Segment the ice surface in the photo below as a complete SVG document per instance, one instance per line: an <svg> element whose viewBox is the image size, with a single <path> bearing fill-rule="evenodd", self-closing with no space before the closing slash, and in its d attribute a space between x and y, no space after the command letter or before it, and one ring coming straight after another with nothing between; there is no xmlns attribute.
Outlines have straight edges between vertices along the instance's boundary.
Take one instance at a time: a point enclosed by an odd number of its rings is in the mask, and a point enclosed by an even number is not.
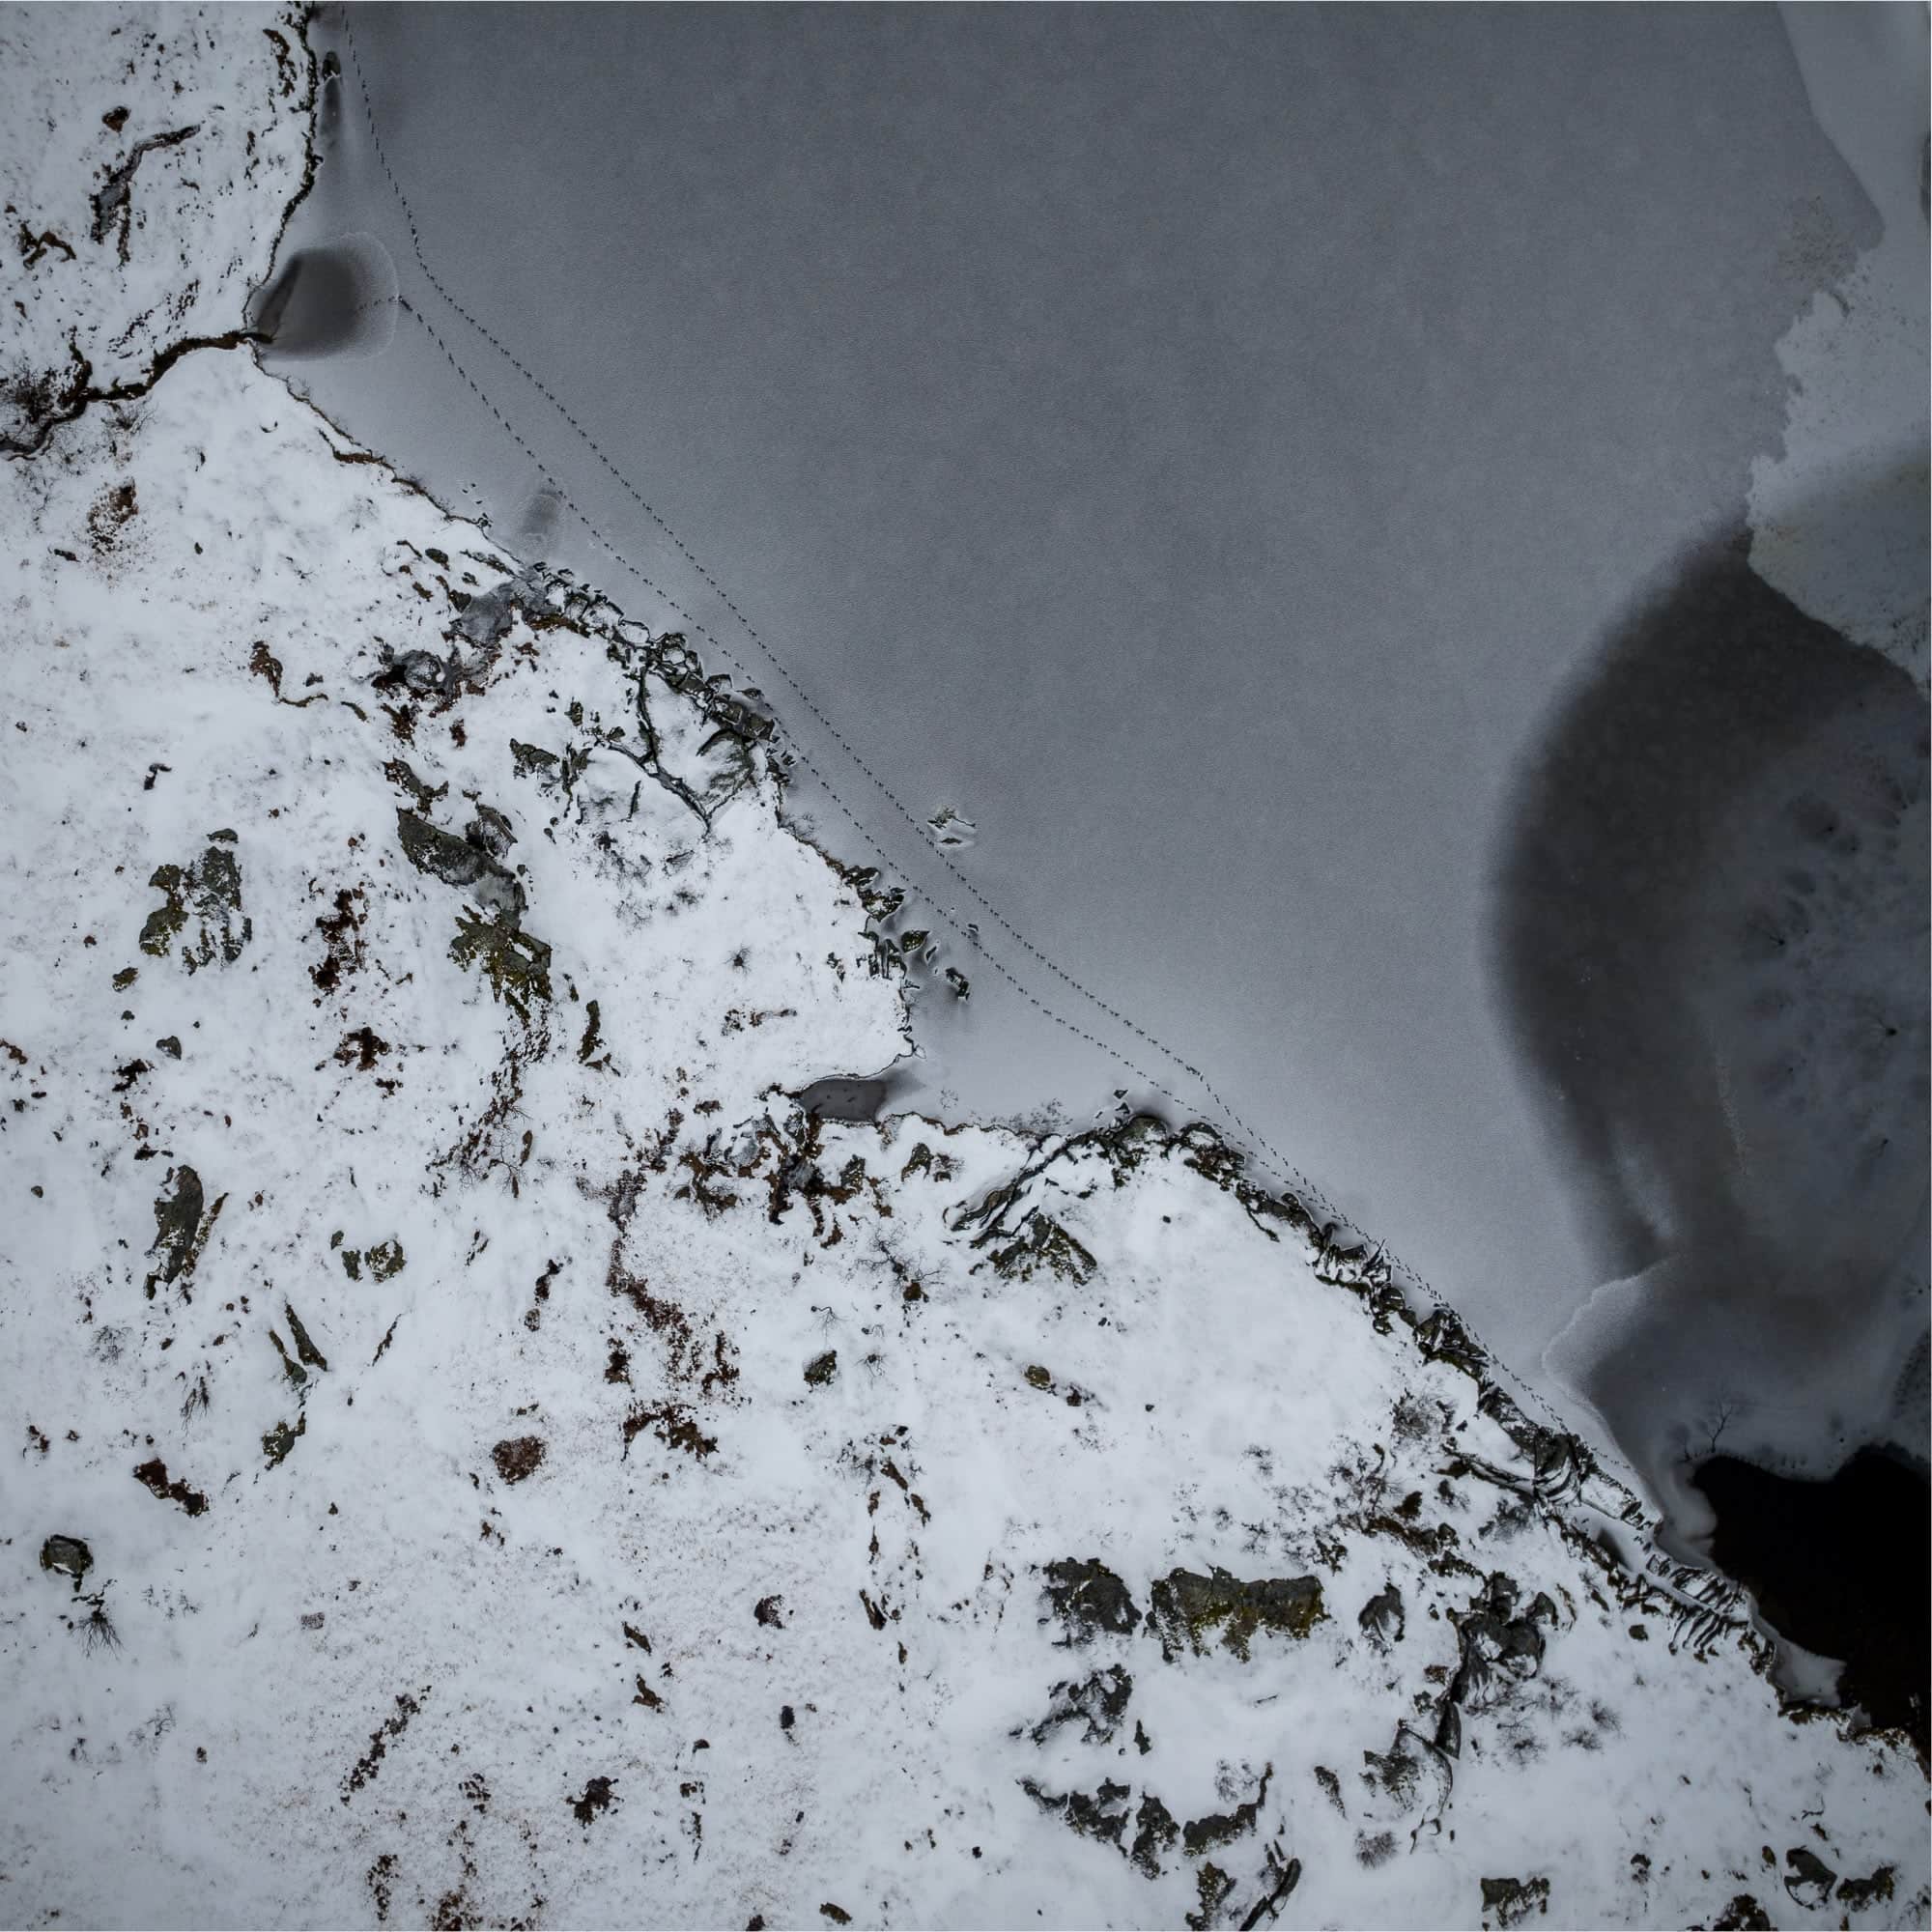
<svg viewBox="0 0 1932 1932"><path fill-rule="evenodd" d="M384 235L419 317L384 359L292 371L327 410L461 503L698 641L732 675L768 691L796 751L791 812L828 849L913 884L906 926L930 929L973 997L922 1009L930 1103L979 1118L1101 1115L1116 1089L1228 1122L1409 1259L1527 1370L1602 1274L1572 1224L1560 1167L1490 1011L1482 882L1507 810L1507 772L1635 591L1700 531L1740 517L1750 464L1784 429L1782 341L1796 313L1881 233L1870 201L1821 132L1776 18L1741 10L911 14L603 13L559 35L505 11L361 15L340 83L340 116L301 228L305 246L358 229ZM975 844L937 846L926 821L949 799L969 806ZM404 185L431 284L389 175Z"/></svg>

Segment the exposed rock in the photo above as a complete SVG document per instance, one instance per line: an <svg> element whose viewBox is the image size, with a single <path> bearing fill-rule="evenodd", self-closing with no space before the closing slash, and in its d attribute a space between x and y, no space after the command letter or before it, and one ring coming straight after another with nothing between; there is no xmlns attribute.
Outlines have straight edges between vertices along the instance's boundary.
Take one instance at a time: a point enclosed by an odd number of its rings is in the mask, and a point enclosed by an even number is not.
<svg viewBox="0 0 1932 1932"><path fill-rule="evenodd" d="M1061 1559L1046 1566L1044 1589L1052 1613L1062 1621L1065 1634L1063 1642L1082 1645L1097 1634L1129 1635L1140 1624L1140 1613L1123 1582L1096 1559L1075 1560Z"/></svg>
<svg viewBox="0 0 1932 1932"><path fill-rule="evenodd" d="M1090 1744L1111 1743L1123 1718L1133 1688L1132 1678L1118 1663L1094 1672L1084 1680L1066 1680L1053 1686L1048 1713L1029 1733L1036 1744L1043 1744L1058 1728L1078 1719L1085 1721L1081 1741Z"/></svg>
<svg viewBox="0 0 1932 1932"><path fill-rule="evenodd" d="M1547 1915L1550 1886L1547 1877L1526 1878L1484 1878L1481 1882L1484 1921L1501 1927L1515 1926L1533 1913Z"/></svg>
<svg viewBox="0 0 1932 1932"><path fill-rule="evenodd" d="M242 915L242 877L233 830L213 833L200 860L187 867L161 865L151 876L149 885L164 894L164 904L149 914L138 942L143 951L156 957L167 957L176 940L184 935L191 920L200 922L193 939L182 945L180 956L189 974L219 960L233 964L252 936L252 922Z"/></svg>
<svg viewBox="0 0 1932 1932"><path fill-rule="evenodd" d="M1321 1582L1313 1577L1242 1580L1218 1567L1207 1576L1178 1568L1152 1586L1148 1627L1160 1638L1164 1654L1171 1662L1186 1648L1197 1655L1206 1655L1217 1631L1221 1646L1246 1662L1254 1634L1263 1629L1292 1638L1304 1638L1324 1614Z"/></svg>
<svg viewBox="0 0 1932 1932"><path fill-rule="evenodd" d="M499 1477L507 1484L517 1484L528 1478L542 1463L547 1453L547 1445L542 1438L530 1435L497 1441L491 1452Z"/></svg>
<svg viewBox="0 0 1932 1932"><path fill-rule="evenodd" d="M1798 1904L1808 1910L1824 1904L1831 1896L1838 1875L1805 1846L1788 1849L1785 1855L1784 1886L1788 1895Z"/></svg>
<svg viewBox="0 0 1932 1932"><path fill-rule="evenodd" d="M1182 1829L1183 1848L1190 1858L1231 1843L1254 1830L1258 1816L1265 1801L1273 1768L1270 1764L1264 1770L1256 1795L1228 1813L1211 1814L1188 1822Z"/></svg>
<svg viewBox="0 0 1932 1932"><path fill-rule="evenodd" d="M1031 1778L1021 1779L1021 1787L1044 1810L1060 1813L1069 1828L1083 1835L1121 1846L1128 1815L1126 1806L1131 1787L1104 1778L1094 1794L1073 1791L1058 1795L1050 1794Z"/></svg>
<svg viewBox="0 0 1932 1932"><path fill-rule="evenodd" d="M43 1569L71 1577L76 1591L82 1578L93 1568L94 1560L90 1547L84 1540L56 1533L45 1538L40 1552L40 1564Z"/></svg>
<svg viewBox="0 0 1932 1932"><path fill-rule="evenodd" d="M1391 1582L1364 1605L1358 1616L1359 1626L1370 1642L1379 1653L1386 1654L1406 1634L1406 1616L1400 1590Z"/></svg>
<svg viewBox="0 0 1932 1932"><path fill-rule="evenodd" d="M134 1478L159 1499L176 1501L191 1517L204 1513L209 1505L206 1494L191 1488L183 1478L170 1481L165 1463L156 1457L137 1466L133 1471Z"/></svg>
<svg viewBox="0 0 1932 1932"><path fill-rule="evenodd" d="M1135 1817L1136 1832L1127 1856L1150 1878L1158 1877L1161 1858L1177 1839L1179 1829L1177 1822L1164 1803L1152 1793L1144 1793Z"/></svg>
<svg viewBox="0 0 1932 1932"><path fill-rule="evenodd" d="M417 869L467 892L478 907L514 928L527 904L523 886L483 843L441 830L414 810L400 807L397 811L398 832L404 854Z"/></svg>

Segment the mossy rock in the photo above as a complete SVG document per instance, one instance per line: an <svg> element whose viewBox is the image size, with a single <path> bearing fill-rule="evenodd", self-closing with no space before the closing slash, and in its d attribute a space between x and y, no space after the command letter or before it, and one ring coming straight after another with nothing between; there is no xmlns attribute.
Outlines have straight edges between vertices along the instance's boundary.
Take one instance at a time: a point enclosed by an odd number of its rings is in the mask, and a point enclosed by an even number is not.
<svg viewBox="0 0 1932 1932"><path fill-rule="evenodd" d="M460 966L478 965L496 995L526 1020L535 1002L549 1003L553 995L550 976L551 949L546 943L512 926L460 914L457 934L450 947L450 957Z"/></svg>
<svg viewBox="0 0 1932 1932"><path fill-rule="evenodd" d="M200 923L192 942L183 944L180 956L189 974L217 960L233 964L252 936L252 923L242 913L242 875L232 829L213 833L200 860L185 867L164 864L152 874L149 886L164 895L164 903L149 914L138 942L142 951L156 957L166 957L193 920Z"/></svg>
<svg viewBox="0 0 1932 1932"><path fill-rule="evenodd" d="M1122 1579L1095 1559L1061 1559L1046 1566L1044 1589L1053 1614L1060 1619L1066 1633L1065 1642L1082 1645L1097 1634L1130 1635L1142 1619Z"/></svg>
<svg viewBox="0 0 1932 1932"><path fill-rule="evenodd" d="M1148 1628L1160 1637L1164 1653L1171 1661L1184 1647L1205 1656L1216 1632L1222 1647L1247 1662L1251 1638L1264 1629L1295 1639L1303 1638L1325 1616L1320 1580L1312 1577L1241 1580L1217 1566L1208 1577L1178 1568L1152 1585Z"/></svg>
<svg viewBox="0 0 1932 1932"><path fill-rule="evenodd" d="M835 1378L838 1367L838 1356L836 1350L827 1350L807 1365L804 1371L804 1379L810 1386L822 1386L828 1384Z"/></svg>
<svg viewBox="0 0 1932 1932"><path fill-rule="evenodd" d="M1803 1908L1809 1910L1824 1904L1831 1896L1839 1876L1808 1848L1801 1846L1788 1850L1785 1856L1784 1885L1788 1895Z"/></svg>
<svg viewBox="0 0 1932 1932"><path fill-rule="evenodd" d="M990 1260L996 1272L1008 1280L1031 1281L1036 1272L1043 1271L1080 1286L1089 1282L1098 1269L1094 1256L1061 1223L1037 1211L1028 1219L1023 1233L1007 1246L994 1252Z"/></svg>

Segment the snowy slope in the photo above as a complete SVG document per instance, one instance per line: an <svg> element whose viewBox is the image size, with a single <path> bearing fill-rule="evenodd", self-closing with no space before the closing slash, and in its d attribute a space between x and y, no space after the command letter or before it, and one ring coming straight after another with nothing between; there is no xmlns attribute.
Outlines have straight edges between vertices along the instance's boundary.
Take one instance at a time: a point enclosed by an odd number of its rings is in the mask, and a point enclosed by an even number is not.
<svg viewBox="0 0 1932 1932"><path fill-rule="evenodd" d="M921 1121L816 1122L790 1095L904 1049L903 1002L855 880L783 828L760 714L588 590L521 563L341 440L235 345L168 356L169 344L232 329L305 166L306 58L285 91L249 12L141 15L106 9L8 16L9 88L116 98L159 127L175 82L262 162L246 190L153 202L123 272L112 235L35 308L45 341L111 342L164 286L200 291L128 367L166 366L142 396L89 402L8 463L0 912L0 1373L11 1446L0 1465L0 1921L22 1924L1924 1924L1926 1781L1904 1745L1831 1713L1786 1712L1732 1593L1646 1556L1640 1511L1575 1444L1525 1423L1449 1317L1417 1322L1364 1252L1339 1253L1204 1132L1137 1122L1067 1142ZM10 203L40 193L42 157L15 116L0 145Z"/></svg>
<svg viewBox="0 0 1932 1932"><path fill-rule="evenodd" d="M298 7L95 8L11 6L0 10L0 69L6 91L4 210L9 252L18 251L7 284L8 329L0 359L0 453L31 450L92 397L136 390L187 343L235 339L247 291L266 274L283 214L306 185L313 82Z"/></svg>

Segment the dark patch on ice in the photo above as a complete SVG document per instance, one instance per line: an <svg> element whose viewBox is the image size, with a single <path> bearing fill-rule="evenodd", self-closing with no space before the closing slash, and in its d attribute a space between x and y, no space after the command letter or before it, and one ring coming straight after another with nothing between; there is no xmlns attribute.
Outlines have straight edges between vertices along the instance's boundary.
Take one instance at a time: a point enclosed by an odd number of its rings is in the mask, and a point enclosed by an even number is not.
<svg viewBox="0 0 1932 1932"><path fill-rule="evenodd" d="M798 1091L794 1096L808 1114L835 1122L861 1122L876 1121L906 1084L889 1070L876 1076L834 1076L821 1079Z"/></svg>
<svg viewBox="0 0 1932 1932"><path fill-rule="evenodd" d="M1925 1477L1890 1455L1861 1448L1829 1481L1793 1480L1721 1454L1703 1463L1690 1478L1718 1513L1711 1548L1717 1563L1748 1585L1767 1623L1807 1650L1845 1662L1840 1694L1861 1705L1876 1724L1905 1730L1923 1758L1928 1750L1928 1696L1932 1691L1932 1501Z"/></svg>
<svg viewBox="0 0 1932 1932"><path fill-rule="evenodd" d="M306 359L340 355L374 355L387 347L395 332L397 281L393 263L386 249L372 235L347 235L331 245L302 250L291 256L273 280L250 304L249 324L266 341L266 358Z"/></svg>
<svg viewBox="0 0 1932 1932"><path fill-rule="evenodd" d="M1549 1351L1549 1367L1591 1403L1690 1540L1706 1527L1684 1476L1713 1447L1824 1476L1861 1442L1899 1438L1921 1455L1925 1415L1894 1412L1897 1375L1924 1329L1927 1135L1927 705L1906 672L1808 615L1750 570L1744 533L1695 548L1635 606L1564 701L1518 782L1492 901L1494 977L1529 1086L1566 1153L1575 1204L1605 1283Z"/></svg>

